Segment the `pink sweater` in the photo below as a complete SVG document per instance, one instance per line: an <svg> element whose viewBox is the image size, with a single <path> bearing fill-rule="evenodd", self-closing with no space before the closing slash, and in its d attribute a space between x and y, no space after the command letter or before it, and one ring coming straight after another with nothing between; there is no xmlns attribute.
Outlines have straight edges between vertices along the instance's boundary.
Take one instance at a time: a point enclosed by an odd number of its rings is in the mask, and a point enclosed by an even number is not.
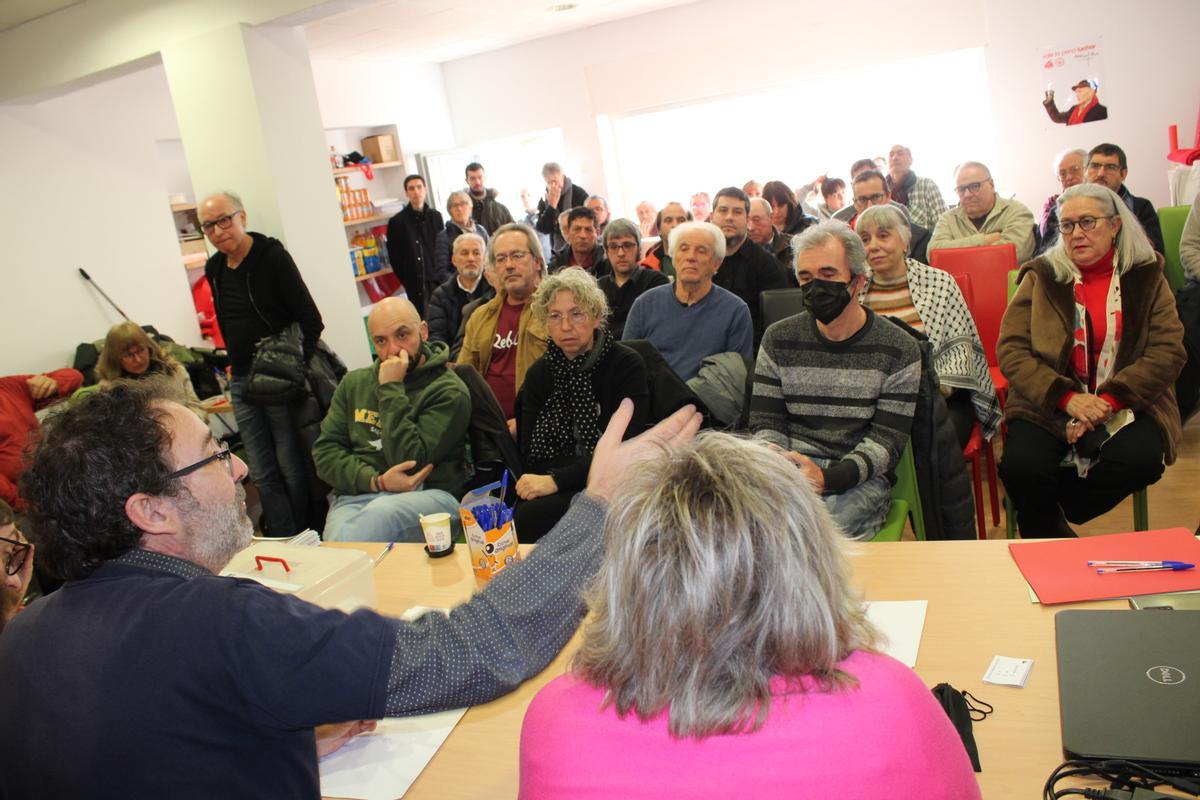
<svg viewBox="0 0 1200 800"><path fill-rule="evenodd" d="M858 688L830 693L776 694L766 723L755 733L680 740L669 737L665 713L643 724L633 713L621 720L611 706L599 712L603 692L567 674L546 685L533 700L524 718L520 752L520 797L524 800L610 798L657 800L812 797L973 800L981 795L965 750L947 716L917 675L889 656L855 652L839 666L859 679Z"/></svg>

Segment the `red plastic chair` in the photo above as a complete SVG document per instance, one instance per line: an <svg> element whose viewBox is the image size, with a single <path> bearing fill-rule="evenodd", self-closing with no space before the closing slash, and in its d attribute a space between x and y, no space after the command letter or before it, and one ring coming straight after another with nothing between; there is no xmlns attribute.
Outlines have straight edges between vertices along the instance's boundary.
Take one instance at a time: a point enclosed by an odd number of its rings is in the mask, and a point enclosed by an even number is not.
<svg viewBox="0 0 1200 800"><path fill-rule="evenodd" d="M991 524L1000 525L1000 479L996 472L996 452L990 441L984 441L982 432L977 421L962 452L962 459L971 465L971 481L976 503L976 527L980 539L988 539L988 529L984 523L983 512L983 482L980 476L984 467L988 470L988 498L991 509ZM959 288L978 330L980 326L975 285L970 272L954 272L954 281L959 284ZM988 363L996 362L996 339L1000 337L1000 325L997 320L995 337L991 339L991 351ZM1004 307L1008 307L1008 270L1002 273ZM992 381L1003 378L998 367L991 366ZM1016 248L1012 245L1005 245L1011 259L1016 260ZM989 275L983 283L994 291L994 282ZM972 251L985 248L954 248L952 252ZM985 464L978 463L980 454L984 457ZM1000 397L1000 386L996 386L996 394ZM983 331L979 330L979 338L984 339ZM988 350L988 345L984 344L984 351ZM934 255L944 251L934 251Z"/></svg>

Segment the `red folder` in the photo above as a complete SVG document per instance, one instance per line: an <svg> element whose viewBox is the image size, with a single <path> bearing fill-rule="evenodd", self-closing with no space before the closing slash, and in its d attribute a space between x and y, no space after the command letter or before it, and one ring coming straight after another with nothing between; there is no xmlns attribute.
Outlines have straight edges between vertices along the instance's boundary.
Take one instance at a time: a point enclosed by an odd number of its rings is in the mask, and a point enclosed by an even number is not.
<svg viewBox="0 0 1200 800"><path fill-rule="evenodd" d="M1192 532L1182 527L1161 530L1115 534L1053 541L1015 543L1009 544L1010 554L1042 604L1077 602L1200 589L1200 542ZM1088 560L1111 560L1180 561L1198 565L1195 569L1155 572L1098 574L1095 567L1086 566Z"/></svg>

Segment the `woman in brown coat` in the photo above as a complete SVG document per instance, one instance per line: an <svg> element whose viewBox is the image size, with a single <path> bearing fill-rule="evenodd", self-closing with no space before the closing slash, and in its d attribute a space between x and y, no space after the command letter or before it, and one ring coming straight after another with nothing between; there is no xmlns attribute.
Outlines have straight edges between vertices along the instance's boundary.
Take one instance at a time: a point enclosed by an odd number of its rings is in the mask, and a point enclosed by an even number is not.
<svg viewBox="0 0 1200 800"><path fill-rule="evenodd" d="M1019 288L1003 319L997 353L1001 368L1011 386L1004 415L1010 429L999 471L1015 507L1022 537L1074 536L1067 522L1083 523L1113 508L1131 493L1159 480L1165 464L1174 462L1182 428L1173 386L1185 360L1181 325L1170 288L1163 277L1163 259L1154 252L1141 226L1115 193L1101 185L1085 184L1067 189L1057 203L1061 240L1052 250L1022 266Z"/></svg>

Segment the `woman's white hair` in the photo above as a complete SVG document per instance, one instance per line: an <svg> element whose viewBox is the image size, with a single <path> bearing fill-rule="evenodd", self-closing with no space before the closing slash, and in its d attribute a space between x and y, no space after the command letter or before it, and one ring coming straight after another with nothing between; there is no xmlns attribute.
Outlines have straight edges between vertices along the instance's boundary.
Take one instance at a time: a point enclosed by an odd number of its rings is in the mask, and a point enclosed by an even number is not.
<svg viewBox="0 0 1200 800"><path fill-rule="evenodd" d="M1061 223L1063 203L1073 199L1090 198L1098 201L1107 208L1106 216L1120 216L1122 223L1113 245L1116 252L1115 267L1117 274L1122 274L1135 266L1155 261L1157 256L1139 221L1114 191L1098 184L1084 183L1068 188L1057 199L1056 212ZM1063 283L1073 282L1074 278L1079 275L1079 269L1072 261L1069 255L1066 235L1060 235L1057 243L1045 255L1056 280Z"/></svg>
<svg viewBox="0 0 1200 800"><path fill-rule="evenodd" d="M836 668L853 650L872 648L877 638L849 581L845 552L848 542L830 517L823 503L793 464L758 441L707 431L687 446L665 452L632 468L611 503L605 526L605 558L587 597L592 614L573 664L581 678L606 691L605 701L621 715L633 712L645 720L667 710L671 735L696 738L758 729L769 715L772 679L782 677L793 691L804 691L799 679L808 675L824 691L854 685L854 678Z"/></svg>
<svg viewBox="0 0 1200 800"><path fill-rule="evenodd" d="M903 243L907 255L911 243L912 233L909 221L899 209L889 204L869 207L859 215L856 225L856 230L861 233L866 228L887 230L899 236Z"/></svg>

